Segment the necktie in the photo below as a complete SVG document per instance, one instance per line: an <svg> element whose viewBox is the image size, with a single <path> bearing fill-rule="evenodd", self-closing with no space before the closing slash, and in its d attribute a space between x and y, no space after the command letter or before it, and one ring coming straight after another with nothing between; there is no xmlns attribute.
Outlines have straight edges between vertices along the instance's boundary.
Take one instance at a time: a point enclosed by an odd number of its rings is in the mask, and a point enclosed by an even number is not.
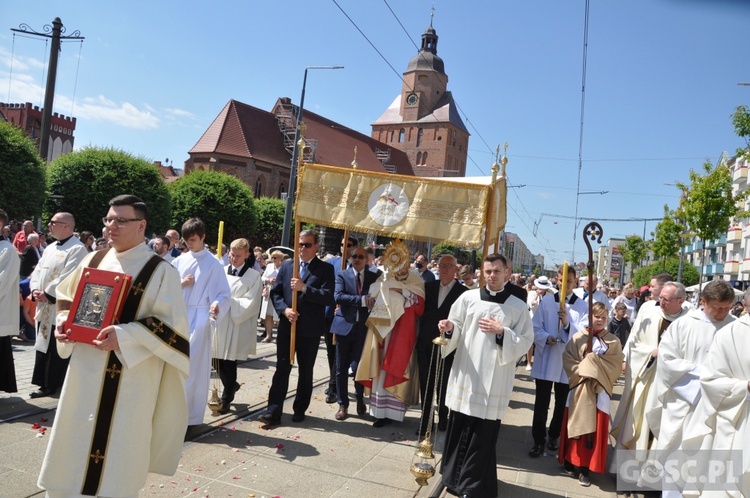
<svg viewBox="0 0 750 498"><path fill-rule="evenodd" d="M232 268L231 273L232 276L236 276L237 274L237 270L236 268Z"/></svg>
<svg viewBox="0 0 750 498"><path fill-rule="evenodd" d="M361 279L360 281L361 276L360 272L356 272L357 291L358 295L361 295L362 291L362 284Z"/></svg>
<svg viewBox="0 0 750 498"><path fill-rule="evenodd" d="M300 265L300 279L304 280L308 275L308 263L306 262L301 262Z"/></svg>
<svg viewBox="0 0 750 498"><path fill-rule="evenodd" d="M587 298L589 294L587 291L584 291L583 296L584 301L586 298L587 300Z"/></svg>

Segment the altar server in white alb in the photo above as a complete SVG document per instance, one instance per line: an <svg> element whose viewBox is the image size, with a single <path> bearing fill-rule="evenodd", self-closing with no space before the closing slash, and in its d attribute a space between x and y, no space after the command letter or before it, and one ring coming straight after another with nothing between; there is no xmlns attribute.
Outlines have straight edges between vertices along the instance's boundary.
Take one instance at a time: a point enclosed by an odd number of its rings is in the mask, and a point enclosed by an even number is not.
<svg viewBox="0 0 750 498"><path fill-rule="evenodd" d="M223 385L221 414L226 414L240 385L237 381L237 360L246 360L248 356L256 353L257 339L257 321L261 304L262 283L260 273L253 268L253 262L249 260L250 254L250 245L246 239L240 238L231 242L228 257L229 263L225 268L225 274L229 284L231 296L228 302L229 308L218 324L216 346L213 355L217 362L218 372Z"/></svg>
<svg viewBox="0 0 750 498"><path fill-rule="evenodd" d="M57 285L73 271L88 253L85 247L78 238L74 237L75 223L74 217L69 213L62 212L54 214L49 223L49 233L57 241L48 245L30 277L30 287L33 298L37 304L35 317L36 325L36 335L35 346L36 352L35 363L31 382L40 388L30 394L31 399L55 394L62 387L67 367L67 360L60 357L54 339L55 313L56 293Z"/></svg>
<svg viewBox="0 0 750 498"><path fill-rule="evenodd" d="M204 418L209 393L212 341L209 318L214 317L219 323L228 310L227 302L230 297L230 290L221 261L208 251L204 245L206 230L205 224L199 218L191 218L183 224L181 233L190 251L180 255L171 263L180 272L183 297L187 306L190 335L190 373L187 383L187 398L189 418L188 422L189 426L201 424Z"/></svg>
<svg viewBox="0 0 750 498"><path fill-rule="evenodd" d="M111 249L93 252L57 287L58 323L56 336L61 355L70 358L69 370L63 388L38 482L49 498L90 496L111 497L137 497L149 472L174 475L179 461L187 422L185 383L189 368L189 349L185 305L181 295L179 273L160 257L153 254L143 242L146 225L147 207L139 198L131 195L122 195L111 200L105 223L110 230ZM93 344L69 342L62 327L86 267L125 273L133 279L118 325L104 327Z"/></svg>
<svg viewBox="0 0 750 498"><path fill-rule="evenodd" d="M508 288L507 276L508 260L500 254L489 254L481 263L486 286L464 292L452 306L448 319L439 322L439 329L451 337L443 355L456 351L449 379L446 404L451 409L446 438L442 470L442 480L449 493L460 496L479 497L496 497L497 492L496 443L501 421L509 403L513 385L516 362L527 352L534 339L534 332L526 302L512 295Z"/></svg>
<svg viewBox="0 0 750 498"><path fill-rule="evenodd" d="M19 291L18 280L20 264L16 249L12 245L10 241L5 239L0 235L0 391L9 392L17 392L16 380L12 349L11 338L18 334L19 324ZM8 222L8 217L5 211L0 210L0 226L6 226Z"/></svg>
<svg viewBox="0 0 750 498"><path fill-rule="evenodd" d="M747 452L750 445L750 363L747 356L750 349L750 315L746 314L718 331L710 348L701 381L702 395L694 417L685 431L683 444L691 447L710 448L712 459L726 460L729 450ZM743 458L735 459L742 466L741 474L732 476L726 475L722 476L721 491L704 489L702 496L750 496L750 460L747 454L743 454ZM743 300L746 306L750 305L750 290L745 292ZM703 455L703 461L710 460ZM702 475L709 475L707 470Z"/></svg>

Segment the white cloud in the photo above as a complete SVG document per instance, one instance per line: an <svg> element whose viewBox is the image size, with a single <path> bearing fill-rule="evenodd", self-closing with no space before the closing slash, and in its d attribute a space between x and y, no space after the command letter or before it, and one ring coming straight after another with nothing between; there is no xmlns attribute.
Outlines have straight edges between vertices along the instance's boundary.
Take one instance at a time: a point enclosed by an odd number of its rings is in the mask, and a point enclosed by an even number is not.
<svg viewBox="0 0 750 498"><path fill-rule="evenodd" d="M113 124L136 129L154 129L158 128L160 121L149 108L140 109L128 102L118 104L100 95L96 98L86 98L76 105L74 109L75 117L82 119L90 119L96 121L105 121Z"/></svg>
<svg viewBox="0 0 750 498"><path fill-rule="evenodd" d="M0 66L8 68L10 71L12 63L13 72L20 71L40 70L45 67L45 63L43 60L31 57L23 56L16 54L12 54L6 47L0 46Z"/></svg>
<svg viewBox="0 0 750 498"><path fill-rule="evenodd" d="M194 118L194 114L188 111L180 109L169 108L165 108L164 111L165 113L178 117Z"/></svg>

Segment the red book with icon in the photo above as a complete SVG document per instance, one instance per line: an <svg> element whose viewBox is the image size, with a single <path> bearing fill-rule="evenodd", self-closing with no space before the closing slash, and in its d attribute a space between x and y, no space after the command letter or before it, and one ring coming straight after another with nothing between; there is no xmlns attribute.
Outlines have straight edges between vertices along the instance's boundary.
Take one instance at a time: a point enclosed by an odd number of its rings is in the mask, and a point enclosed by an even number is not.
<svg viewBox="0 0 750 498"><path fill-rule="evenodd" d="M93 344L99 333L105 327L118 323L131 282L131 277L125 274L93 268L84 268L68 317L64 325L64 330L71 341Z"/></svg>

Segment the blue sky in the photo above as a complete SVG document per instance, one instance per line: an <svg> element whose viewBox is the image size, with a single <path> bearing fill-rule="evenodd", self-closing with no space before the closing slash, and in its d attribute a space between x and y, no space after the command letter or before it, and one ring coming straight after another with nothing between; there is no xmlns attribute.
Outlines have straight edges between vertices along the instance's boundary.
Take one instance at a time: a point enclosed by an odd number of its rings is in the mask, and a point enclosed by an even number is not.
<svg viewBox="0 0 750 498"><path fill-rule="evenodd" d="M181 168L191 148L230 98L270 111L277 97L287 96L299 103L304 67L310 65L344 65L343 71L309 71L304 107L364 133L401 91L401 74L417 51L433 5L439 55L444 61L450 89L471 134L467 175L489 175L495 147L508 140L508 176L511 187L508 198L508 230L519 234L533 252L545 254L548 264L571 260L575 238L575 261L588 259L580 231L589 220L661 218L665 202L674 208L679 200L674 181L688 181L689 170L744 145L734 132L729 118L736 106L750 102L748 70L750 3L737 0L590 0L580 192L609 192L579 195L578 215L586 218L574 229L579 162L585 0L468 1L392 0L292 0L277 2L215 0L210 2L132 0L126 3L36 0L0 2L0 101L42 103L48 48L42 40L11 35L22 22L38 31L60 16L69 34L79 29L86 41L65 43L60 57L54 112L77 117L76 146L113 146L152 160L169 160ZM605 238L643 235L644 221L601 221ZM656 221L645 222L647 239Z"/></svg>

